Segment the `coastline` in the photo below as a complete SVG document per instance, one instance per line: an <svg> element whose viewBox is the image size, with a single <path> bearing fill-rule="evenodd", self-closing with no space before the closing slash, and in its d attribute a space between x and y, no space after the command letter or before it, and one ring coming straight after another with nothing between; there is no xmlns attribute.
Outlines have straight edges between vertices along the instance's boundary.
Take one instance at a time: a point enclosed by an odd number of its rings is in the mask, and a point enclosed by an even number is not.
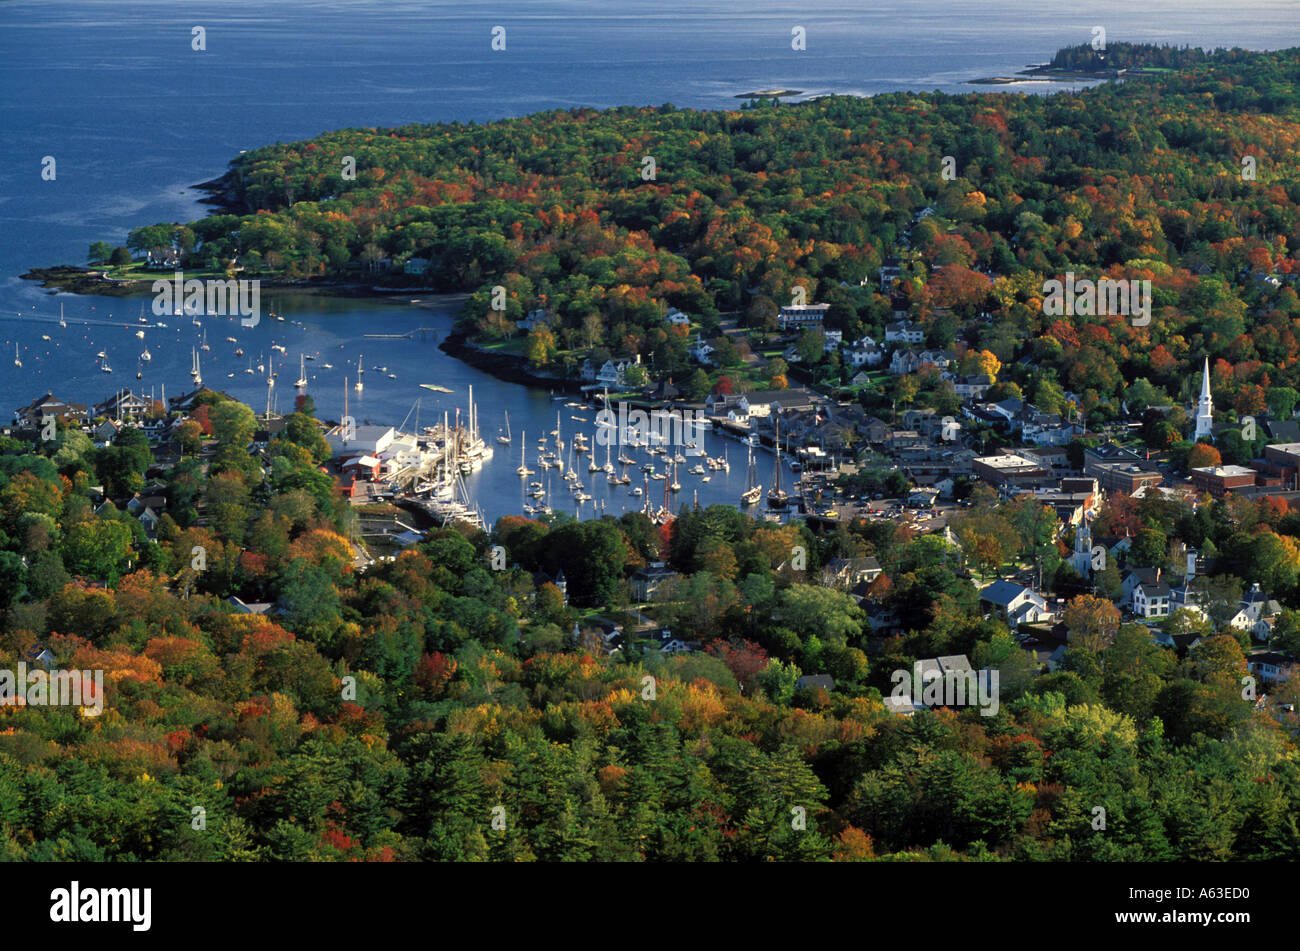
<svg viewBox="0 0 1300 951"><path fill-rule="evenodd" d="M112 278L99 269L64 264L48 267L32 268L18 277L23 280L37 281L52 293L68 293L97 296L126 297L150 293L153 283L159 280L170 281L174 271L160 270L145 277L129 279ZM291 280L256 277L264 288L313 296L366 297L384 299L407 294L433 294L443 298L467 297L465 292L448 292L424 286L400 286L386 287L363 281L327 281L320 278L307 278ZM185 273L191 278L208 273L191 271Z"/></svg>
<svg viewBox="0 0 1300 951"><path fill-rule="evenodd" d="M502 381L556 391L580 393L581 382L532 370L525 358L486 350L473 343L464 331L452 329L438 346L443 352L465 364L480 370ZM94 269L67 265L45 268L34 268L22 275L21 279L38 281L52 293L66 293L123 298L147 294L153 281L168 278L165 271L145 279L129 280L113 279ZM282 281L264 280L264 287L310 296L332 296L344 298L367 298L390 301L397 295L412 293L435 294L435 300L424 300L412 305L427 310L454 304L467 298L465 292L439 292L417 287L387 289L359 282L327 284L318 281Z"/></svg>
<svg viewBox="0 0 1300 951"><path fill-rule="evenodd" d="M571 393L581 393L581 385L579 381L543 374L529 368L525 359L518 356L487 351L473 343L462 330L452 330L437 347L450 356L505 382Z"/></svg>

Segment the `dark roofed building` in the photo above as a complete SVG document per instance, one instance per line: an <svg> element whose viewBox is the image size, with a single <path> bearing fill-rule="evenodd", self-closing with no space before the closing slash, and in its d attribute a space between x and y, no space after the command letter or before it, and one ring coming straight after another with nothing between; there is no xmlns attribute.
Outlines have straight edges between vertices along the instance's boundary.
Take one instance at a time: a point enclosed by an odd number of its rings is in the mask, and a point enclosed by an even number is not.
<svg viewBox="0 0 1300 951"><path fill-rule="evenodd" d="M653 562L636 572L631 578L632 595L638 602L646 602L652 599L654 595L661 585L678 576L677 572L668 567L662 562Z"/></svg>
<svg viewBox="0 0 1300 951"><path fill-rule="evenodd" d="M93 415L97 417L104 417L116 419L135 419L145 414L151 407L151 403L147 398L135 394L128 389L124 389L114 394L95 406Z"/></svg>
<svg viewBox="0 0 1300 951"><path fill-rule="evenodd" d="M665 401L677 400L681 398L681 391L673 382L670 378L659 383L653 391L653 396L656 400Z"/></svg>
<svg viewBox="0 0 1300 951"><path fill-rule="evenodd" d="M821 579L824 586L852 588L863 582L869 584L882 574L882 570L875 556L864 556L852 558L832 558L822 570Z"/></svg>
<svg viewBox="0 0 1300 951"><path fill-rule="evenodd" d="M797 388L786 390L777 390L755 391L745 394L743 398L745 407L750 415L763 416L773 412L782 413L811 410L817 404L812 394L806 389Z"/></svg>
<svg viewBox="0 0 1300 951"><path fill-rule="evenodd" d="M69 403L48 393L16 411L15 421L21 428L34 429L40 427L46 417L52 416L65 424L84 422L88 417L88 407L82 404Z"/></svg>

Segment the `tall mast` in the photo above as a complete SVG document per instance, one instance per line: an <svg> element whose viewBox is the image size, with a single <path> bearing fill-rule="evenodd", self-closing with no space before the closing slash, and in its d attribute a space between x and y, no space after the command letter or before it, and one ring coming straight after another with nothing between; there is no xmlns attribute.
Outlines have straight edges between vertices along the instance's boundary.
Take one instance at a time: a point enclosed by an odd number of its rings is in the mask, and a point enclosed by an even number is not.
<svg viewBox="0 0 1300 951"><path fill-rule="evenodd" d="M781 451L779 427L779 416L776 417L775 424L775 473L774 477L775 485L775 491L779 494L781 490L781 481L780 458Z"/></svg>

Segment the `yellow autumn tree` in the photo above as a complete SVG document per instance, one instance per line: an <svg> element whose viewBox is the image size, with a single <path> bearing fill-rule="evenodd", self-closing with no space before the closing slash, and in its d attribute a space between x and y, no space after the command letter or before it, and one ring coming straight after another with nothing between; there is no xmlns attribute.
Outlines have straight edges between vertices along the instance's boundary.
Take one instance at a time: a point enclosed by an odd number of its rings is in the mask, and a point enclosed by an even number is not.
<svg viewBox="0 0 1300 951"><path fill-rule="evenodd" d="M345 564L351 563L352 557L351 549L346 539L334 532L324 529L316 529L303 534L290 545L288 555L289 562L300 557L315 565L320 565L330 559L336 559Z"/></svg>

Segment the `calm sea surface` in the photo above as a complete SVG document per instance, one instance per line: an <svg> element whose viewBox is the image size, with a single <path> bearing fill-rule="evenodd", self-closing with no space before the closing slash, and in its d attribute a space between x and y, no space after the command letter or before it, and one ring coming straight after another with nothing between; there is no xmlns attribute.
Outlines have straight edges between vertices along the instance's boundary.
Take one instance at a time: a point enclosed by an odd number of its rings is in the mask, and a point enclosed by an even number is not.
<svg viewBox="0 0 1300 951"><path fill-rule="evenodd" d="M331 128L507 117L552 108L672 103L695 108L734 108L736 95L758 87L861 94L907 89L970 93L967 78L1006 74L1048 58L1057 47L1090 40L1093 25L1104 25L1109 40L1273 49L1300 44L1296 0L1101 2L1082 12L1074 2L919 0L883 5L662 0L658 2L324 2L55 2L0 3L0 417L48 390L74 401L95 402L121 386L174 395L185 389L201 328L177 316L139 340L134 333L141 300L51 295L17 276L34 266L83 262L92 240L122 241L130 228L160 221L186 221L206 213L191 185L219 176L240 149L307 138ZM578 427L593 432L592 415L552 402L548 393L500 382L444 355L433 341L364 339L364 335L452 325L452 308L423 309L406 303L267 294L262 301L287 317L246 330L225 319L204 320L209 350L201 352L203 381L263 409L269 399L264 374L247 374L248 357L274 357L279 376L271 400L289 409L301 354L310 354L308 388L322 415L338 417L359 358L366 368L366 391L347 395L357 420L399 424L419 403L421 427L461 405L473 384L485 435L493 436L509 410L515 442L466 482L490 520L519 508L519 431L527 430L531 463L537 436L553 428L558 407L566 437ZM730 443L731 473L715 472L707 485L683 472L681 501L734 502L745 481L742 448ZM610 512L641 502L587 475L582 478ZM491 31L505 26L507 51L491 51ZM206 52L190 50L194 26L206 28ZM791 51L791 29L805 27L807 50ZM45 155L57 160L56 181L40 179ZM417 387L432 382L455 391L443 396ZM769 483L772 460L765 456L759 470ZM723 442L715 439L707 452L721 456ZM114 373L97 368L101 350ZM62 302L69 327L56 325Z"/></svg>

